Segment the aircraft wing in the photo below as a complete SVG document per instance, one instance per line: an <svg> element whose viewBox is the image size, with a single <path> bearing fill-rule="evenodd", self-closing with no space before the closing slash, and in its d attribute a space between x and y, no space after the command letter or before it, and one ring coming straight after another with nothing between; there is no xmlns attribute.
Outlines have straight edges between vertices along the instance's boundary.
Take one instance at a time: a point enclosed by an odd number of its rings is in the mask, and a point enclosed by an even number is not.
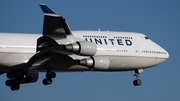
<svg viewBox="0 0 180 101"><path fill-rule="evenodd" d="M78 64L78 60L75 60L68 55L70 55L74 54L74 53L67 51L64 49L65 45L61 45L56 42L55 40L50 37L43 35L45 36L43 36L39 38L38 37L36 49L36 54L30 58L30 59L26 64L24 68L25 71L34 70L46 70L46 68L43 68L47 65L50 65L52 67L58 67L55 64L57 63L60 64L68 66L64 68L64 67L60 69L66 69L73 65L77 65ZM55 69L53 68L52 68L53 70Z"/></svg>
<svg viewBox="0 0 180 101"><path fill-rule="evenodd" d="M67 23L63 17L57 14L44 4L40 4L40 6L44 14L44 19L43 30L43 34L44 36L48 36L52 37L53 36L57 38L60 37L66 37L66 35L70 35L72 34L70 29Z"/></svg>
<svg viewBox="0 0 180 101"><path fill-rule="evenodd" d="M64 45L61 45L56 42L53 38L60 38L60 39L64 38L68 35L71 35L71 32L69 27L68 26L68 25L63 17L57 14L44 4L40 4L40 6L44 14L44 19L43 32L43 36L37 39L36 54L32 57L30 59L26 64L25 68L24 69L28 71L31 70L36 70L41 68L48 64L52 64L59 63L59 59L62 63L60 64L67 63L68 60L68 65L72 65L77 64L77 60L72 59L69 55L74 53L64 50ZM70 64L71 63L73 64Z"/></svg>
<svg viewBox="0 0 180 101"><path fill-rule="evenodd" d="M75 60L69 56L71 53L64 50L63 49L64 46L62 45L57 45L59 46L53 45L55 46L52 46L46 49L42 49L42 50L38 52L32 57L30 59L26 64L24 69L25 71L34 70L39 70L37 69L45 70L45 68L44 68L47 64L51 66L54 71L54 67L58 67L54 64L59 64L66 65L68 64L67 68L61 67L63 68L59 67L59 68L64 69L62 68L66 69L73 65L77 65L79 61L77 60Z"/></svg>

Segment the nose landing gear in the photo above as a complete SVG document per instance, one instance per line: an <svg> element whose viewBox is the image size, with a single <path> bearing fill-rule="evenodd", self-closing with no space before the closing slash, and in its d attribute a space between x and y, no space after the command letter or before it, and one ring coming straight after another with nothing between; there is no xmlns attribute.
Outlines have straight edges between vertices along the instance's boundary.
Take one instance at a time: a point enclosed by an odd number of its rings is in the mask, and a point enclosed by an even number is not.
<svg viewBox="0 0 180 101"><path fill-rule="evenodd" d="M134 86L139 86L143 83L142 82L140 79L140 73L143 72L143 69L137 69L139 70L135 70L135 72L134 76L136 76L136 80L133 81Z"/></svg>

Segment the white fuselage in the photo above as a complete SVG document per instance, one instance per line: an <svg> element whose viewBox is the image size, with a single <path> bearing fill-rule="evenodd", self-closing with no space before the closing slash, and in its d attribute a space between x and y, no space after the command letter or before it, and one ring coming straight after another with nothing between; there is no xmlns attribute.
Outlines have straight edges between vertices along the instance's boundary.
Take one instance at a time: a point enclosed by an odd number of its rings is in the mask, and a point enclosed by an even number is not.
<svg viewBox="0 0 180 101"><path fill-rule="evenodd" d="M68 37L60 40L56 39L55 40L60 44L65 44L74 43L77 41L89 41L97 44L97 50L96 55L105 56L103 57L108 57L110 61L110 65L108 69L110 71L119 71L130 70L146 68L154 66L159 64L166 60L169 56L168 52L166 51L161 47L149 39L144 34L128 32L124 32L94 31L72 31L73 36L66 36ZM5 33L1 33L0 36L0 69L5 71L11 69L12 66L18 65L24 63L26 63L36 52L36 45L37 39L42 35L38 34L29 34ZM68 69L71 70L77 70L81 71L86 70L83 66L73 66ZM73 54L69 56L73 58L74 59L79 59L86 58L86 56L81 56ZM61 71L61 68L56 68L57 71ZM62 65L60 64L59 63L58 67Z"/></svg>

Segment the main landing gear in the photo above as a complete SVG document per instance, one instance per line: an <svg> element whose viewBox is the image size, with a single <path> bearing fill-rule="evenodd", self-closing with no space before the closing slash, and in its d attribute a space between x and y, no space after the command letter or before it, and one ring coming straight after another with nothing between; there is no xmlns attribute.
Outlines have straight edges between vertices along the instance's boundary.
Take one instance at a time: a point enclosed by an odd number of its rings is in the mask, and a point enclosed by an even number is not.
<svg viewBox="0 0 180 101"><path fill-rule="evenodd" d="M55 72L51 72L51 67L48 65L45 66L45 67L47 70L46 74L46 78L44 79L42 80L44 81L42 81L44 85L48 85L52 84L52 79L56 77L56 73Z"/></svg>
<svg viewBox="0 0 180 101"><path fill-rule="evenodd" d="M33 78L31 77L27 77L25 73L22 71L18 71L14 72L8 72L6 76L7 76L8 80L6 80L5 84L7 85L5 86L11 87L9 88L13 91L21 89L20 88L20 84L29 83L33 81Z"/></svg>
<svg viewBox="0 0 180 101"><path fill-rule="evenodd" d="M140 73L144 70L140 69L137 69L139 70L135 70L135 72L134 76L136 76L136 80L133 81L134 86L139 86L143 83L142 82L140 79Z"/></svg>

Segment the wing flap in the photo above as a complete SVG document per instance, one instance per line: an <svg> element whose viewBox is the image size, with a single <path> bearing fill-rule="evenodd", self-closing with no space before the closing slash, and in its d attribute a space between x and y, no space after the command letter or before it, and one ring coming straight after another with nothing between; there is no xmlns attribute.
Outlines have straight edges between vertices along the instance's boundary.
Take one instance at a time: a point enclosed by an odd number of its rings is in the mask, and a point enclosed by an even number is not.
<svg viewBox="0 0 180 101"><path fill-rule="evenodd" d="M60 46L53 46L46 49L42 49L42 50L38 52L32 57L30 59L26 64L24 69L25 71L34 70L38 69L45 66L47 64L51 64L49 63L57 64L55 63L59 64L68 62L69 65L77 64L77 61L70 57L69 55L73 53L68 52L64 50L63 51L63 46L59 45Z"/></svg>

